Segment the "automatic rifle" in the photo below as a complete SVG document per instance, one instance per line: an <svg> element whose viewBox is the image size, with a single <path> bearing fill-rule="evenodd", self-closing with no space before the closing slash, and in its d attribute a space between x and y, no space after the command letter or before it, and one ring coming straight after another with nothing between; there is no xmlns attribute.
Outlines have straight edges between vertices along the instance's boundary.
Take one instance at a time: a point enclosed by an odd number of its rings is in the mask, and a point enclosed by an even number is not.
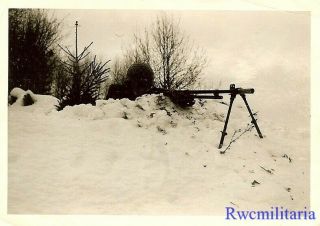
<svg viewBox="0 0 320 226"><path fill-rule="evenodd" d="M170 98L173 102L181 107L190 107L195 103L195 99L223 99L223 94L230 94L230 102L226 118L224 125L223 131L221 131L221 137L219 145L219 150L223 145L224 139L227 134L227 128L230 115L234 100L238 94L240 95L244 102L252 120L252 122L260 138L264 138L260 130L256 120L251 110L246 98L246 94L254 94L254 88L245 89L241 88L236 88L234 84L230 84L230 89L226 90L217 90L219 89L211 90L167 90L159 88L153 88L151 92L154 93L162 93Z"/></svg>

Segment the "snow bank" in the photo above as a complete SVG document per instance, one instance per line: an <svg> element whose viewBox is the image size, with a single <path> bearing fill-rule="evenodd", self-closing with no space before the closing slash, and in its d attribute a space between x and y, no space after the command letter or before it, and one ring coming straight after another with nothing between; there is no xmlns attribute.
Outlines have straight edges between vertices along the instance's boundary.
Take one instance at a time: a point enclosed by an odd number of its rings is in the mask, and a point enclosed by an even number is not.
<svg viewBox="0 0 320 226"><path fill-rule="evenodd" d="M132 102L128 99L114 100L98 100L95 106L87 104L66 107L61 111L52 110L57 100L52 97L32 94L36 101L32 106L23 107L16 103L9 107L8 198L8 212L19 214L177 214L223 214L226 206L236 206L241 209L268 209L272 206L282 206L293 209L302 209L309 206L309 127L298 127L294 130L288 130L280 127L269 118L263 118L258 123L265 139L259 139L254 130L243 135L223 155L217 149L228 106L216 100L196 101L195 105L187 109L182 109L171 102L169 98L162 95L145 95ZM251 120L241 98L237 98L231 113L227 136L222 151L227 147L235 131L243 130ZM21 99L26 92L16 89L11 93Z"/></svg>
<svg viewBox="0 0 320 226"><path fill-rule="evenodd" d="M156 127L160 130L167 127L172 128L179 126L189 126L194 125L196 121L200 123L202 127L208 127L215 120L222 122L226 106L214 101L196 101L195 105L187 109L183 109L173 104L169 98L162 95L163 94L157 95L154 94L150 95L145 95L133 101L126 99L120 99L97 100L95 107L90 104L84 104L73 106L66 106L63 110L56 113L59 117L66 118L74 118L91 120L122 119L126 120L138 127L147 128L152 127Z"/></svg>
<svg viewBox="0 0 320 226"><path fill-rule="evenodd" d="M16 87L15 89L14 87L10 93L11 96L22 99L22 98L26 93L23 89L19 88Z"/></svg>
<svg viewBox="0 0 320 226"><path fill-rule="evenodd" d="M24 91L23 89L19 88L16 87L11 90L9 98L12 98L17 100L9 106L11 109L14 108L21 111L36 112L43 113L47 114L53 111L55 111L56 107L58 104L58 99L52 96L48 95L43 95L35 94L30 90ZM24 106L23 101L23 99L28 93L34 102L33 104L28 106Z"/></svg>
<svg viewBox="0 0 320 226"><path fill-rule="evenodd" d="M15 87L17 88L12 89L11 93L10 91L10 97L8 98L15 99L17 100L11 105L20 106L24 106L23 100L25 96L25 95L29 94L33 102L37 102L37 98L35 94L30 90L24 91L23 89L19 88Z"/></svg>

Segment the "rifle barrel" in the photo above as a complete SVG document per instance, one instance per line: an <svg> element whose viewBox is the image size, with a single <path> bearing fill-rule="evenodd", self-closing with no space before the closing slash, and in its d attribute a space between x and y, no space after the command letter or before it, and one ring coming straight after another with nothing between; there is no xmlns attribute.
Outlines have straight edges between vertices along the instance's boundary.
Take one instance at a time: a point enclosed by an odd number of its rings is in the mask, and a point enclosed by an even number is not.
<svg viewBox="0 0 320 226"><path fill-rule="evenodd" d="M197 96L197 98L217 99L221 99L219 96L219 94L252 94L254 93L254 89L252 88L245 89L241 88L234 88L230 87L232 88L225 90L227 89L221 90L217 89L211 90L174 90L172 91L159 88L155 88L151 89L151 93L169 93L173 92L178 94L187 95L194 95L192 96L199 94L213 95L216 97L212 98L209 98L209 96Z"/></svg>
<svg viewBox="0 0 320 226"><path fill-rule="evenodd" d="M184 92L192 94L213 94L215 95L227 93L231 93L248 94L252 94L254 93L254 89L252 88L247 89L239 88L234 88L236 89L222 90L180 90L177 92Z"/></svg>

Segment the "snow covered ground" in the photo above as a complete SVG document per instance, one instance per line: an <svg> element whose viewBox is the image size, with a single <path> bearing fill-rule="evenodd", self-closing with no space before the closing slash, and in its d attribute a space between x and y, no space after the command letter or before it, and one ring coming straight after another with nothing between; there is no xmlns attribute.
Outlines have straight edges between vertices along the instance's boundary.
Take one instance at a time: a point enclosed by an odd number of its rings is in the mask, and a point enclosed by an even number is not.
<svg viewBox="0 0 320 226"><path fill-rule="evenodd" d="M226 205L243 209L253 209L268 210L272 206L281 206L291 209L302 209L309 206L309 115L294 110L295 100L300 104L298 97L291 94L284 97L286 101L275 96L262 96L264 86L260 86L260 94L247 96L254 111L258 111L258 123L265 138L260 140L254 129L245 133L222 155L217 147L228 106L215 101L198 102L188 110L183 110L173 105L166 97L159 95L146 95L133 102L126 99L118 100L98 101L96 106L86 105L67 107L58 113L53 107L58 102L54 97L31 94L36 100L34 105L23 107L19 102L25 91L17 90L18 101L9 107L9 141L8 212L18 214L94 214L217 215L224 215ZM242 130L236 133L235 137L241 134L250 122L247 111L240 98L237 98L233 109L223 150L227 147L234 131ZM265 88L265 93L272 93ZM227 95L223 101L228 102Z"/></svg>

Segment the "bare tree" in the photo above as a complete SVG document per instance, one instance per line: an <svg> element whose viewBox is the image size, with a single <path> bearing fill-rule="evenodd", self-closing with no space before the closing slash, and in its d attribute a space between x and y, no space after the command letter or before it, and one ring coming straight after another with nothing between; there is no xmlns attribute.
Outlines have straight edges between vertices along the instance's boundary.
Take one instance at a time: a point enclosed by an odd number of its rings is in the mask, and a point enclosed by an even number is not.
<svg viewBox="0 0 320 226"><path fill-rule="evenodd" d="M113 62L114 62L111 67L112 80L113 84L122 84L127 80L126 76L129 68L132 64L137 63L146 63L150 64L151 52L150 54L149 48L149 44L148 33L149 32L145 31L145 35L143 38L139 37L135 34L134 33L134 38L133 45L130 45L132 46L126 48L124 54L123 58L121 58L117 57Z"/></svg>
<svg viewBox="0 0 320 226"><path fill-rule="evenodd" d="M155 80L156 86L166 89L182 89L189 88L196 83L207 62L206 55L203 50L194 47L193 43L189 42L189 38L180 28L180 23L167 15L163 14L152 24L151 29L145 29L143 35L134 34L133 47L127 49L125 56L123 65L125 69L129 63L140 63L138 62L148 63L154 71L155 75Z"/></svg>
<svg viewBox="0 0 320 226"><path fill-rule="evenodd" d="M134 56L133 55L127 52L126 57L122 59L118 58L116 58L111 66L111 73L112 83L115 84L124 84L125 80L126 82L126 77L127 71L131 64L132 64L135 62L132 56Z"/></svg>

